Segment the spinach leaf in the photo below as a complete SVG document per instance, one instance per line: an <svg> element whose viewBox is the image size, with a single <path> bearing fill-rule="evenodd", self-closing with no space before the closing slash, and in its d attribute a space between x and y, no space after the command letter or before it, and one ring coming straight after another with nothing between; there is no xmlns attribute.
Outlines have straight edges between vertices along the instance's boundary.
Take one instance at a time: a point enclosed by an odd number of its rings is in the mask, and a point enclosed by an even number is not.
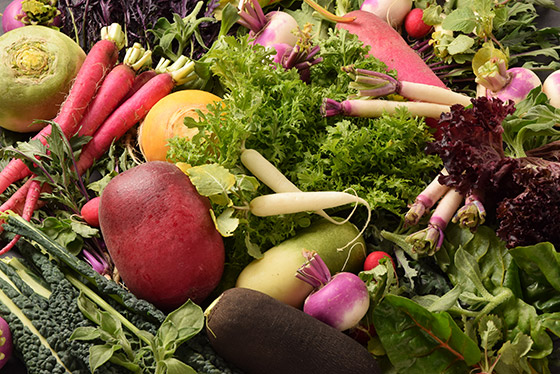
<svg viewBox="0 0 560 374"><path fill-rule="evenodd" d="M447 312L433 313L406 298L393 295L387 295L374 311L374 322L377 332L391 362L399 372L411 374L438 373L456 374L469 372L468 367L477 363L481 358L481 353L476 342L469 338L459 327Z"/></svg>

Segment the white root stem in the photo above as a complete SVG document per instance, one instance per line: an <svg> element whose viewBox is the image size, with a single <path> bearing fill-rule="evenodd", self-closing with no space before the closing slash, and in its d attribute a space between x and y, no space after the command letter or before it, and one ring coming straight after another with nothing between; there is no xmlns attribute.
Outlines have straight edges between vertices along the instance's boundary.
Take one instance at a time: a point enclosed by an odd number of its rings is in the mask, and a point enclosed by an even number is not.
<svg viewBox="0 0 560 374"><path fill-rule="evenodd" d="M407 108L411 115L416 116L434 118L439 118L441 114L450 111L450 106L446 105L423 102L406 102L374 99L372 100L351 100L351 113L347 113L350 115L372 118L381 116L385 113L391 115L396 113L398 109L403 107Z"/></svg>
<svg viewBox="0 0 560 374"><path fill-rule="evenodd" d="M250 209L253 214L261 217L285 214L292 214L301 212L312 211L337 207L352 203L360 203L369 206L367 202L359 197L345 192L335 191L314 191L310 192L285 192L259 196L253 199L250 203Z"/></svg>
<svg viewBox="0 0 560 374"><path fill-rule="evenodd" d="M276 193L291 192L301 192L301 190L294 184L279 170L259 152L253 149L244 149L241 154L240 159L244 166L258 179ZM339 222L333 219L323 210L317 210L315 213L333 223L339 224Z"/></svg>
<svg viewBox="0 0 560 374"><path fill-rule="evenodd" d="M354 203L358 203L364 205L367 209L368 213L367 220L360 231L355 238L343 247L337 250L343 250L348 247L353 245L356 241L365 231L368 226L371 219L371 209L367 201L355 195L346 192L334 191L317 191L313 192L287 192L264 195L257 197L250 202L250 210L252 214L263 217L268 216L287 214L291 214L308 211L314 211L332 208ZM349 220L349 216L342 224ZM340 222L334 221L334 223L341 224ZM357 208L355 206L353 212Z"/></svg>
<svg viewBox="0 0 560 374"><path fill-rule="evenodd" d="M403 96L410 99L419 101L445 105L450 105L459 104L465 106L471 105L471 97L452 91L449 89L436 86L406 81L400 81L401 87L399 92Z"/></svg>

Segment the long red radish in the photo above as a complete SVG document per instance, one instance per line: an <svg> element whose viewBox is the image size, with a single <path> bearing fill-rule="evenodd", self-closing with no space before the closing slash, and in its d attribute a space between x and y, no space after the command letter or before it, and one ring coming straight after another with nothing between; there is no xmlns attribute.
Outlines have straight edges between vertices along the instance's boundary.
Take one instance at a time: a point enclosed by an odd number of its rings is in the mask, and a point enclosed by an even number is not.
<svg viewBox="0 0 560 374"><path fill-rule="evenodd" d="M103 38L94 45L88 54L78 73L70 91L57 116L53 121L59 124L66 137L70 137L75 134L88 105L95 95L101 83L106 75L115 64L118 58L118 54L124 40L124 34L118 24L114 24L102 30ZM24 162L19 159L13 159L0 173L0 193L4 192L9 185L31 174ZM47 139L52 129L51 125L47 125L32 139L39 139L43 144L47 144Z"/></svg>
<svg viewBox="0 0 560 374"><path fill-rule="evenodd" d="M194 70L194 63L186 58L180 59L172 65L164 72L159 74L151 79L139 89L136 93L117 108L98 129L94 134L92 139L84 146L77 164L78 174L82 174L93 165L94 161L102 156L109 148L112 143L122 137L127 131L144 118L150 109L161 99L170 93L176 84L181 84Z"/></svg>
<svg viewBox="0 0 560 374"><path fill-rule="evenodd" d="M0 206L0 213L3 213L9 210L13 212L23 216L28 195L29 191L31 187L34 183L34 178L30 178L21 186L20 186L16 192L10 196L10 198ZM43 184L40 192L46 192L50 191L50 185L46 184ZM45 203L42 201L38 201L35 207L43 205ZM3 230L3 227L0 225L0 234ZM4 223L0 219L0 224Z"/></svg>
<svg viewBox="0 0 560 374"><path fill-rule="evenodd" d="M85 114L82 120L78 131L78 135L83 136L91 136L96 130L118 105L120 100L129 90L134 80L135 72L128 66L123 64L119 64L111 70L103 82L97 94Z"/></svg>
<svg viewBox="0 0 560 374"><path fill-rule="evenodd" d="M31 179L27 180L15 193L11 195L9 199L0 206L0 212L4 212L10 210L14 211L15 213L22 214L26 196L32 181ZM1 225L0 230L1 232Z"/></svg>
<svg viewBox="0 0 560 374"><path fill-rule="evenodd" d="M372 13L361 10L352 11L341 17L334 18L332 14L319 6L311 0L305 0L306 3L311 6L319 12L325 17L332 20L337 21L336 27L340 29L344 29L353 34L357 35L360 40L366 45L370 46L369 54L377 58L386 64L388 70L396 70L399 81L400 80L437 86L446 87L445 85L422 59L408 44L401 35L387 23L379 17Z"/></svg>
<svg viewBox="0 0 560 374"><path fill-rule="evenodd" d="M40 182L34 178L30 179L26 195L25 202L21 215L25 220L29 221L34 212L38 202L41 191L41 182ZM22 235L15 235L13 239L5 246L0 250L0 255L7 253L11 249L12 249L19 240Z"/></svg>
<svg viewBox="0 0 560 374"><path fill-rule="evenodd" d="M127 100L135 93L146 83L152 78L159 74L158 73L158 72L153 69L149 69L151 70L146 70L136 75L135 79L128 93L121 100L121 104L125 101Z"/></svg>
<svg viewBox="0 0 560 374"><path fill-rule="evenodd" d="M118 106L131 89L135 81L136 75L136 71L147 63L151 63L151 52L146 50L136 42L134 46L128 49L122 63L112 68L103 81L96 95L89 105L83 117L79 126L78 135L83 136L91 136L103 122Z"/></svg>

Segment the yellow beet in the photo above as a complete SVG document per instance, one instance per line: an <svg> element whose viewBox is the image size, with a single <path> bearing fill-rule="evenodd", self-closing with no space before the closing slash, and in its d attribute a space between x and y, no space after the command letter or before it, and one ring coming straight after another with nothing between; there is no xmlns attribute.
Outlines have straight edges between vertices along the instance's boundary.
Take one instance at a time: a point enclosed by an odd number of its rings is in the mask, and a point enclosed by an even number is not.
<svg viewBox="0 0 560 374"><path fill-rule="evenodd" d="M205 91L192 89L173 92L156 103L149 112L142 123L139 129L138 138L139 147L146 161L167 161L166 156L169 148L168 144L168 140L176 136L191 138L199 131L195 128L189 128L184 125L184 117L190 117L196 120L198 119L197 109L203 112L207 111L207 105L223 100L221 98L211 93Z"/></svg>
<svg viewBox="0 0 560 374"><path fill-rule="evenodd" d="M306 262L302 253L304 249L316 251L326 263L332 274L342 271L357 272L361 270L366 256L365 242L361 236L351 245L341 250L345 246L359 235L359 230L350 222L338 225L325 220L321 220L291 238L266 251L261 259L255 260L243 269L237 280L236 287L247 288L262 292L289 305L299 308L312 290L311 285L295 277L297 269Z"/></svg>

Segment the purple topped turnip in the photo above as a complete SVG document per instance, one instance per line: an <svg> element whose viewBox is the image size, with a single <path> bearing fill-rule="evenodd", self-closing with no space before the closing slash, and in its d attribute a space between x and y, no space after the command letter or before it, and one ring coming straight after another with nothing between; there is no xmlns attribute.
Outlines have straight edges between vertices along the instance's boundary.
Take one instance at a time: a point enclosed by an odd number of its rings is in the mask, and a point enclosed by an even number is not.
<svg viewBox="0 0 560 374"><path fill-rule="evenodd" d="M505 102L512 100L515 104L526 98L530 91L541 85L540 78L532 71L526 68L516 67L508 69L507 62L507 56L500 51L491 47L485 47L477 52L473 60L473 70L476 76L476 81L479 85L478 90L478 96L485 96L489 98L493 97L498 98Z"/></svg>
<svg viewBox="0 0 560 374"><path fill-rule="evenodd" d="M305 264L297 270L296 277L312 285L315 289L305 300L303 308L304 312L341 331L349 329L357 325L365 315L370 305L369 293L365 284L357 275L349 272L340 272L331 277L329 269L317 253L303 250L307 260Z"/></svg>
<svg viewBox="0 0 560 374"><path fill-rule="evenodd" d="M549 99L551 105L557 108L560 108L560 70L557 70L549 75L544 81L542 87L543 91Z"/></svg>
<svg viewBox="0 0 560 374"><path fill-rule="evenodd" d="M21 0L15 0L8 4L8 5L5 9L2 15L2 28L4 33L5 33L14 29L25 26L24 22L21 22L20 18L23 14L21 3Z"/></svg>
<svg viewBox="0 0 560 374"><path fill-rule="evenodd" d="M250 36L254 38L253 43L278 50L285 51L287 46L293 47L296 43L298 38L294 32L298 29L298 23L292 16L285 12L279 11L272 11L265 14L257 0L245 0L242 5L239 14L240 18L237 22L251 31L249 31Z"/></svg>
<svg viewBox="0 0 560 374"><path fill-rule="evenodd" d="M5 33L14 29L29 25L39 25L51 27L52 26L57 27L61 25L61 19L60 12L56 6L56 0L45 0L41 1L25 0L13 0L5 9L2 16L2 22L3 32Z"/></svg>
<svg viewBox="0 0 560 374"><path fill-rule="evenodd" d="M412 8L412 0L364 0L360 8L360 10L369 12L374 14L386 22L392 27L396 29L400 28L405 18Z"/></svg>
<svg viewBox="0 0 560 374"><path fill-rule="evenodd" d="M12 337L10 329L8 323L4 319L0 317L0 369L7 363L12 355L13 350Z"/></svg>

